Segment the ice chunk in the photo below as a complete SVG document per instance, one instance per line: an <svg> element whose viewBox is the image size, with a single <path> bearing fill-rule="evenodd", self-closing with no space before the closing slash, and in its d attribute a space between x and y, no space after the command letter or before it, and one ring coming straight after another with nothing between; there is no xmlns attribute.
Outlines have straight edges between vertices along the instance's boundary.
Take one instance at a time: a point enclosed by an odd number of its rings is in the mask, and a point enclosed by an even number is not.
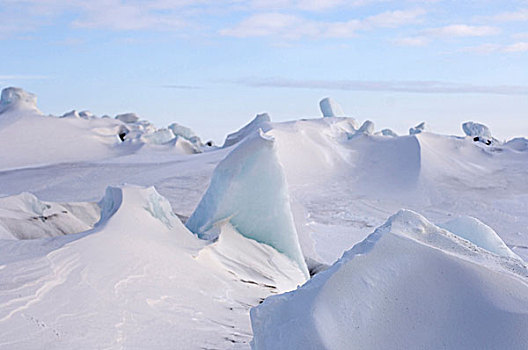
<svg viewBox="0 0 528 350"><path fill-rule="evenodd" d="M259 129L262 129L263 131L267 131L271 128L269 124L271 120L267 113L257 114L257 115L252 121L236 132L232 133L227 136L223 146L225 148L233 145L241 141L249 135L255 132Z"/></svg>
<svg viewBox="0 0 528 350"><path fill-rule="evenodd" d="M78 113L81 118L87 119L91 119L96 117L93 113L87 110L85 110Z"/></svg>
<svg viewBox="0 0 528 350"><path fill-rule="evenodd" d="M194 144L190 141L182 137L177 136L177 137L172 140L171 144L178 153L185 154L192 154L201 153L201 150Z"/></svg>
<svg viewBox="0 0 528 350"><path fill-rule="evenodd" d="M412 135L419 134L427 130L426 124L427 123L423 122L409 129L409 134Z"/></svg>
<svg viewBox="0 0 528 350"><path fill-rule="evenodd" d="M137 114L133 113L123 113L125 114L120 114L115 117L115 119L119 120L125 123L135 123L139 121L139 117Z"/></svg>
<svg viewBox="0 0 528 350"><path fill-rule="evenodd" d="M461 217L451 220L439 226L473 243L478 246L498 255L520 259L519 257L509 249L503 241L494 230L477 219L469 216L461 216Z"/></svg>
<svg viewBox="0 0 528 350"><path fill-rule="evenodd" d="M381 129L381 134L385 136L396 137L398 136L395 132L390 129L383 129L382 131Z"/></svg>
<svg viewBox="0 0 528 350"><path fill-rule="evenodd" d="M470 122L466 122L462 124L462 126L463 130L466 135L472 137L478 137L490 140L492 137L491 133L488 127L484 125L479 123Z"/></svg>
<svg viewBox="0 0 528 350"><path fill-rule="evenodd" d="M159 129L155 131L156 132L143 134L142 136L142 140L147 143L156 144L163 144L167 143L175 138L175 136L171 130L169 129Z"/></svg>
<svg viewBox="0 0 528 350"><path fill-rule="evenodd" d="M374 131L374 124L372 121L368 120L366 121L365 121L357 131L356 134L361 134L372 135Z"/></svg>
<svg viewBox="0 0 528 350"><path fill-rule="evenodd" d="M2 90L0 101L0 113L10 110L18 109L21 110L29 110L34 111L40 113L40 112L37 108L37 97L33 94L26 91L20 88L13 87L9 87Z"/></svg>
<svg viewBox="0 0 528 350"><path fill-rule="evenodd" d="M252 327L254 334L252 349L347 349L352 346L358 349L400 349L439 348L454 349L466 348L477 349L524 349L528 347L528 333L515 331L528 328L528 268L522 261L492 254L455 235L432 224L416 213L404 210L396 214L363 241L355 246L330 268L316 275L303 286L292 292L267 298L262 304L251 310Z"/></svg>
<svg viewBox="0 0 528 350"><path fill-rule="evenodd" d="M64 113L61 117L62 118L80 118L80 115L77 110L72 110L72 111Z"/></svg>
<svg viewBox="0 0 528 350"><path fill-rule="evenodd" d="M194 145L198 147L202 146L202 142L200 138L194 133L194 131L187 127L181 125L177 123L173 123L168 126L168 128L173 132L175 136L179 136L189 141Z"/></svg>
<svg viewBox="0 0 528 350"><path fill-rule="evenodd" d="M308 278L308 272L300 246L291 210L287 185L283 168L277 157L274 140L260 130L236 147L215 169L210 185L198 206L185 224L188 228L203 238L213 239L219 234L213 230L216 223L227 220L244 236L269 245L293 260Z"/></svg>
<svg viewBox="0 0 528 350"><path fill-rule="evenodd" d="M319 103L320 108L322 113L324 117L344 117L345 115L342 109L342 108L336 101L329 97L327 97L322 99Z"/></svg>

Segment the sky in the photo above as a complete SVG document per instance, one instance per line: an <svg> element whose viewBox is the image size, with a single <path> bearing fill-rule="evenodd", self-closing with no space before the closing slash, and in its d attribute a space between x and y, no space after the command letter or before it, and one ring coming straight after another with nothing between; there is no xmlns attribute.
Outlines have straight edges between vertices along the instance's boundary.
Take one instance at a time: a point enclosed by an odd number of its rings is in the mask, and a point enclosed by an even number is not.
<svg viewBox="0 0 528 350"><path fill-rule="evenodd" d="M389 128L405 134L410 127L425 120L432 132L462 135L460 123L470 120L485 123L499 139L528 135L528 0L432 0L428 1L352 0L230 0L150 0L0 0L0 88L16 86L37 94L39 108L46 114L61 115L71 110L89 110L98 115L134 112L162 127L175 122L191 127L204 139L222 143L226 134L239 128L258 113L267 112L274 121L319 117L318 100L329 95L341 104L346 114L361 121L372 120L378 129Z"/></svg>

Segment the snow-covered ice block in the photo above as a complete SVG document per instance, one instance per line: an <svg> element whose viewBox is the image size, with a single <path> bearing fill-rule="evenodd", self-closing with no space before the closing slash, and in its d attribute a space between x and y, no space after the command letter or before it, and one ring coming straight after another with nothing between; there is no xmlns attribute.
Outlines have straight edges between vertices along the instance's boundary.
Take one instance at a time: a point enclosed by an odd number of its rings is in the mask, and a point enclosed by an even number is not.
<svg viewBox="0 0 528 350"><path fill-rule="evenodd" d="M322 99L319 103L320 109L323 115L323 117L344 117L345 115L342 109L342 108L336 101L329 97L327 97Z"/></svg>
<svg viewBox="0 0 528 350"><path fill-rule="evenodd" d="M428 129L425 122L423 122L413 127L412 126L409 130L409 135L413 135L421 133L427 130L429 130Z"/></svg>
<svg viewBox="0 0 528 350"><path fill-rule="evenodd" d="M460 217L449 221L440 225L439 226L473 243L478 246L498 255L520 259L516 254L512 252L494 230L477 219L469 216L462 216Z"/></svg>
<svg viewBox="0 0 528 350"><path fill-rule="evenodd" d="M87 202L83 203L65 203L43 202L31 193L22 193L17 195L0 198L0 239L21 240L60 236L90 230L99 218L99 209L96 203Z"/></svg>
<svg viewBox="0 0 528 350"><path fill-rule="evenodd" d="M491 132L487 126L479 123L471 122L466 122L462 124L462 128L464 132L467 136L473 137L477 137L482 138L487 140L491 140L492 138Z"/></svg>
<svg viewBox="0 0 528 350"><path fill-rule="evenodd" d="M269 245L284 254L297 263L300 268L308 278L308 271L300 246L291 210L287 185L283 168L277 156L274 140L260 130L239 144L224 160L219 163L215 170L208 189L195 210L186 223L188 228L203 238L213 239L219 234L213 229L216 223L227 220L244 236Z"/></svg>
<svg viewBox="0 0 528 350"><path fill-rule="evenodd" d="M356 134L359 134L372 135L374 131L374 127L375 127L373 122L369 120L366 120L357 131Z"/></svg>
<svg viewBox="0 0 528 350"><path fill-rule="evenodd" d="M390 129L384 129L380 131L383 136L395 137L399 136L392 130Z"/></svg>
<svg viewBox="0 0 528 350"><path fill-rule="evenodd" d="M521 331L528 328L528 268L521 260L492 254L461 238L428 222L425 218L411 211L403 210L396 214L363 241L345 253L341 259L330 268L316 275L304 285L293 292L268 298L260 305L251 310L252 328L254 332L252 349L347 349L351 347L359 349L441 349L524 349L528 347L528 333Z"/></svg>
<svg viewBox="0 0 528 350"><path fill-rule="evenodd" d="M139 121L139 117L137 114L133 113L123 113L125 114L120 114L115 117L115 119L119 120L125 123L135 123Z"/></svg>
<svg viewBox="0 0 528 350"><path fill-rule="evenodd" d="M13 87L3 88L0 99L0 113L10 110L26 110L35 111L40 113L37 108L37 97L33 94L26 91L20 88Z"/></svg>
<svg viewBox="0 0 528 350"><path fill-rule="evenodd" d="M233 145L241 141L248 136L254 133L261 128L265 132L269 130L270 126L269 124L271 120L267 113L263 113L261 114L257 114L255 118L249 123L237 131L228 135L225 140L223 147L228 147Z"/></svg>
<svg viewBox="0 0 528 350"><path fill-rule="evenodd" d="M167 143L175 138L175 136L171 129L159 129L154 132L142 135L142 140L147 143L156 144L163 144Z"/></svg>

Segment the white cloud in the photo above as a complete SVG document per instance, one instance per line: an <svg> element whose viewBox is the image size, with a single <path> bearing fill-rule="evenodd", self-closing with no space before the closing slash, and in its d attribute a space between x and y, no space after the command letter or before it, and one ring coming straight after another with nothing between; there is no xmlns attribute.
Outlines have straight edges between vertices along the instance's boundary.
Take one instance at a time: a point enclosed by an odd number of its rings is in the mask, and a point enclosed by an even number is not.
<svg viewBox="0 0 528 350"><path fill-rule="evenodd" d="M476 85L472 84L438 81L367 81L345 80L295 80L279 78L248 78L235 81L235 83L252 87L296 88L309 89L339 90L362 91L384 91L414 93L464 94L469 93L509 95L528 95L528 86L510 85Z"/></svg>
<svg viewBox="0 0 528 350"><path fill-rule="evenodd" d="M495 35L500 33L500 29L496 27L488 26L474 26L462 24L455 24L442 27L428 29L424 31L424 33L431 36L440 37L475 37Z"/></svg>
<svg viewBox="0 0 528 350"><path fill-rule="evenodd" d="M511 22L528 21L528 9L518 9L520 10L509 12L504 12L497 14L493 16L485 17L484 19L495 21L504 22Z"/></svg>
<svg viewBox="0 0 528 350"><path fill-rule="evenodd" d="M426 37L422 36L416 36L414 37L409 37L397 38L392 41L395 44L399 46L415 46L415 47L427 45L430 41L430 39Z"/></svg>
<svg viewBox="0 0 528 350"><path fill-rule="evenodd" d="M220 31L220 35L244 38L249 37L260 37L265 36L278 37L284 39L299 39L304 37L317 38L349 38L357 35L357 31L386 27L393 28L417 22L426 12L421 9L414 9L412 10L404 10L384 12L364 19L353 19L346 21L336 21L330 22L309 20L305 18L298 16L274 12L275 13L264 13L253 15L245 19L233 27L224 29Z"/></svg>
<svg viewBox="0 0 528 350"><path fill-rule="evenodd" d="M465 48L461 51L478 53L483 54L487 54L499 52L506 53L517 53L528 52L528 42L516 42L516 43L504 45L505 44L499 44L487 43L480 45Z"/></svg>

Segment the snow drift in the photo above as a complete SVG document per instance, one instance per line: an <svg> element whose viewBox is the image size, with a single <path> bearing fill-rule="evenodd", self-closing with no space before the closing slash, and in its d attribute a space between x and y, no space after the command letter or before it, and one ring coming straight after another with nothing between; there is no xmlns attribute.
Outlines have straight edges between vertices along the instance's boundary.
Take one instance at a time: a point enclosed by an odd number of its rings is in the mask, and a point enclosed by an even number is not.
<svg viewBox="0 0 528 350"><path fill-rule="evenodd" d="M269 298L261 305L251 310L254 349L343 349L347 348L368 349L390 348L509 349L525 349L528 345L528 336L524 330L528 328L528 268L522 261L489 253L483 248L435 226L419 215L410 211L400 211L366 239L352 248L331 268L317 275L297 291Z"/></svg>
<svg viewBox="0 0 528 350"><path fill-rule="evenodd" d="M249 309L270 295L291 290L304 281L304 275L292 261L272 248L244 237L227 225L222 228L222 236L216 243L208 244L189 232L172 211L170 204L151 187L125 186L121 187L109 187L100 203L102 216L95 228L83 233L30 241L0 240L0 279L2 287L0 291L0 323L2 327L1 347L22 349L43 348L166 348L168 344L181 348L224 348L247 344L250 338Z"/></svg>

